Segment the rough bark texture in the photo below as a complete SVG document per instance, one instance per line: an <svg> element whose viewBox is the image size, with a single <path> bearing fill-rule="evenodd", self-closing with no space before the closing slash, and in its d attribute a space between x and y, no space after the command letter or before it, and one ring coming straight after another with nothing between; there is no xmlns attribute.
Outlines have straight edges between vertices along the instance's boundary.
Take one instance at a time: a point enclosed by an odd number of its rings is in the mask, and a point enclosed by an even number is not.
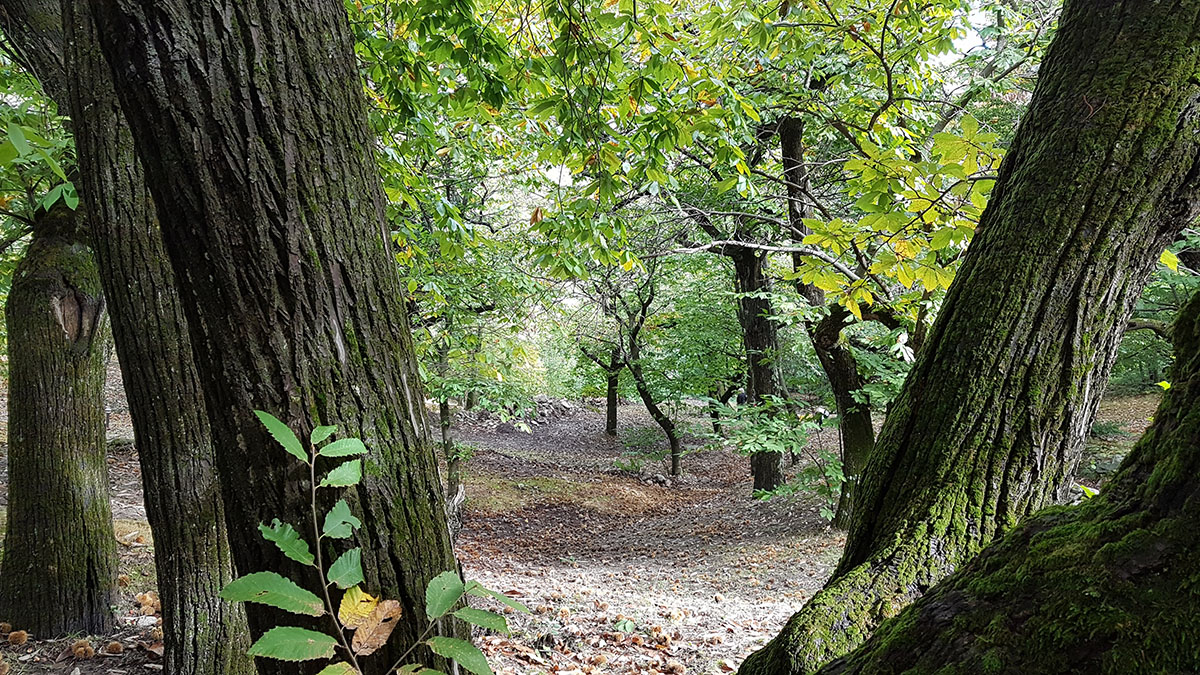
<svg viewBox="0 0 1200 675"><path fill-rule="evenodd" d="M1063 496L1132 307L1164 246L1197 215L1196 71L1200 63L1200 1L1174 3L1067 2L1030 107L1001 169L996 191L941 312L886 423L859 486L846 551L831 581L793 618L775 640L745 661L741 673L807 673L860 645L883 619L893 616L1025 516Z"/></svg>
<svg viewBox="0 0 1200 675"><path fill-rule="evenodd" d="M742 329L744 346L747 357L747 402L756 403L770 396L787 397L777 359L779 347L777 325L771 318L771 307L769 299L756 296L769 290L769 280L766 273L767 256L765 252L746 248L739 248L729 254L734 264L736 289L739 294L737 316ZM782 452L761 452L750 456L754 490L774 490L786 482L782 462Z"/></svg>
<svg viewBox="0 0 1200 675"><path fill-rule="evenodd" d="M1200 293L1183 310L1175 327L1176 360L1170 387L1154 417L1154 421L1103 493L1075 508L1047 508L986 549L966 567L940 583L894 619L883 624L872 639L850 655L828 665L821 673L1033 673L1037 672L1180 673L1200 671L1200 542L1194 534L1200 529Z"/></svg>
<svg viewBox="0 0 1200 675"><path fill-rule="evenodd" d="M13 56L18 63L37 78L51 99L60 105L60 114L66 114L66 107L61 104L66 101L65 81L58 74L62 73L65 59L62 26L60 19L59 0L6 0L0 4L0 30L13 46Z"/></svg>
<svg viewBox="0 0 1200 675"><path fill-rule="evenodd" d="M316 589L316 576L288 560L258 534L257 524L277 517L308 531L308 474L271 439L251 411L267 410L298 430L302 439L315 422L338 425L341 434L361 437L368 447L362 485L342 491L322 490L322 509L342 495L364 524L356 536L335 547L323 542L327 558L353 546L361 546L367 591L400 601L405 611L387 647L363 662L366 673L383 672L423 631L425 587L432 576L455 567L435 452L430 440L408 322L384 224L382 195L345 10L341 4L292 0L139 2L135 0L90 0L139 155L149 175L167 249L181 293L211 425L236 568L241 573L274 569ZM248 608L251 630L256 636L274 625L296 623L296 617L256 605ZM304 673L297 665L259 660L260 673ZM443 660L420 648L414 657L433 667L445 667ZM442 622L439 631L462 635L457 622Z"/></svg>
<svg viewBox="0 0 1200 675"><path fill-rule="evenodd" d="M832 390L838 415L843 469L845 478L832 525L841 529L847 528L851 522L853 490L874 446L875 438L870 408L856 400L854 395L867 383L860 374L855 355L840 337L850 312L840 305L833 305L820 320L807 322L806 329L816 354ZM810 182L804 159L804 124L799 118L784 118L779 125L779 131L784 178L787 187L789 224L794 236L799 239L810 233L804 222L811 210L807 205ZM811 284L804 284L799 275L795 281L797 290L813 308L826 308L825 292ZM800 269L802 262L802 254L793 253L793 268Z"/></svg>
<svg viewBox="0 0 1200 675"><path fill-rule="evenodd" d="M85 241L83 217L60 204L35 217L33 239L16 270L6 306L9 352L8 468L9 486L7 523L0 569L0 618L43 639L73 633L105 633L113 628L117 565L106 461L106 424L103 393L107 360L108 323L95 260Z"/></svg>
<svg viewBox="0 0 1200 675"><path fill-rule="evenodd" d="M253 663L244 653L249 644L243 611L220 600L216 595L233 576L222 507L214 471L208 423L171 271L127 125L119 109L105 62L96 47L95 31L87 8L71 0L60 3L2 0L7 35L64 114L71 114L84 203L87 207L93 245L109 305L143 477L147 516L155 537L157 581L164 614L165 668L181 675L253 672Z"/></svg>
<svg viewBox="0 0 1200 675"><path fill-rule="evenodd" d="M96 45L95 28L85 4L72 0L50 3L1 0L13 26L8 35L28 61L40 65L35 74L51 95L59 95L59 110L72 116L82 195L89 217L92 241L108 303L142 471L147 516L155 538L157 586L163 604L164 668L179 675L253 673L253 662L245 653L249 645L243 610L219 599L218 593L233 576L207 418L172 272L164 251L152 203L106 65ZM31 39L38 24L60 42Z"/></svg>

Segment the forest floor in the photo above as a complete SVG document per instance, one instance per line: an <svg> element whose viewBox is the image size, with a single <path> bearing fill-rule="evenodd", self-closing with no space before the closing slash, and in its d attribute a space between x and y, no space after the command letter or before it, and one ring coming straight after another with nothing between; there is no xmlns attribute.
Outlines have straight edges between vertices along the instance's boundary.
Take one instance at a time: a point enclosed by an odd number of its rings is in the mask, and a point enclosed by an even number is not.
<svg viewBox="0 0 1200 675"><path fill-rule="evenodd" d="M700 450L704 440L689 436L682 479L668 479L661 463L648 459L637 473L617 468L618 461L628 468L630 450L643 450L653 424L641 407L621 406L619 438L604 435L602 410L576 403L524 431L462 414L454 436L473 450L467 466L467 502L458 547L464 574L529 606L532 614L509 614L511 636L485 635L478 639L497 673L516 675L550 673L723 673L732 671L749 652L762 645L820 587L836 562L845 536L827 527L813 498L799 497L766 502L750 499L751 483L747 460L723 449ZM143 617L146 594L154 589L153 546L141 501L140 473L116 368L109 382L110 476L122 567L121 629L110 636L93 636L89 643L99 653L112 641L121 642L121 653L77 660L70 651L75 638L0 646L0 655L15 666L13 673L130 674L161 670L155 617ZM1158 396L1106 399L1083 463L1080 481L1093 487L1099 484L1144 428ZM7 493L5 445L0 445L0 524ZM0 440L6 439L6 400L0 398ZM814 442L836 447L835 431L823 431Z"/></svg>

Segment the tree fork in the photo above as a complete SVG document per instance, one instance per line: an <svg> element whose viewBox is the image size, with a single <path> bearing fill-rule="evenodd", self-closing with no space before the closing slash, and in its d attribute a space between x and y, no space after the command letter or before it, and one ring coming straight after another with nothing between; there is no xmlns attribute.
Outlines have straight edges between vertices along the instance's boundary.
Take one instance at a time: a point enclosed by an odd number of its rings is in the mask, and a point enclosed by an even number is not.
<svg viewBox="0 0 1200 675"><path fill-rule="evenodd" d="M962 267L884 427L857 491L846 551L831 580L769 645L742 664L742 675L810 673L863 643L881 622L899 611L1029 514L1063 497L1133 305L1164 247L1198 214L1197 71L1200 67L1200 0L1175 3L1096 3L1068 0L1028 111L1000 171L998 183Z"/></svg>

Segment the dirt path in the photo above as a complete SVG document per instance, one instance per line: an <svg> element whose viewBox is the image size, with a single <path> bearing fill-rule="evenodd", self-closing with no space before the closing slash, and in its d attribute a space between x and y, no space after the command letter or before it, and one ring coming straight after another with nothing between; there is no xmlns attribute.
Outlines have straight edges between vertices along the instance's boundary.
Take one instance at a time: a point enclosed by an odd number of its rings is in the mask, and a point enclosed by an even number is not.
<svg viewBox="0 0 1200 675"><path fill-rule="evenodd" d="M815 502L802 500L752 501L747 459L720 450L687 455L684 461L686 475L668 487L642 481L613 469L623 446L603 434L603 417L594 412L580 411L571 417L533 428L531 433L502 434L464 430L457 437L479 448L469 465L467 514L458 544L466 576L513 595L536 611L531 617L512 616L513 640L485 639L484 644L497 669L512 673L571 672L726 672L750 650L775 634L784 621L819 587L833 566L844 540L820 519ZM621 424L628 429L652 424L642 410L622 407Z"/></svg>

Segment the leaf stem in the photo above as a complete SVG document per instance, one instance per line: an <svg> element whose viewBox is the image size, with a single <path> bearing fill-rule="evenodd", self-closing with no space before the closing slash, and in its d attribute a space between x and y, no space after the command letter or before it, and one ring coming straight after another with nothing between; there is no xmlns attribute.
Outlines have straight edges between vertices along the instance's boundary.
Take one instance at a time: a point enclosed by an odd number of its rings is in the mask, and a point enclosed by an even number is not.
<svg viewBox="0 0 1200 675"><path fill-rule="evenodd" d="M317 492L318 486L315 473L316 450L314 446L308 463L310 470L310 503L312 523L315 546L315 566L319 575L325 605L335 629L335 633L351 664L358 673L362 672L357 660L343 629L339 622L337 611L333 605L329 591L329 585L323 565L323 557L321 547L322 538L318 520L317 501Z"/></svg>

